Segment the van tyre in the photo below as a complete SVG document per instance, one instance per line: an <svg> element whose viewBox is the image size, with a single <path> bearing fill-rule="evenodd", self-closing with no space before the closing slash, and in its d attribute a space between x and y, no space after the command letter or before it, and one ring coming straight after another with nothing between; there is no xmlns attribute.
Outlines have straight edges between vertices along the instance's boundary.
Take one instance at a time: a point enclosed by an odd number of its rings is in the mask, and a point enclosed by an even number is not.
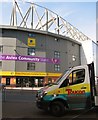
<svg viewBox="0 0 98 120"><path fill-rule="evenodd" d="M63 115L64 115L65 111L65 107L63 103L58 101L54 102L51 104L50 110L53 115L59 117Z"/></svg>

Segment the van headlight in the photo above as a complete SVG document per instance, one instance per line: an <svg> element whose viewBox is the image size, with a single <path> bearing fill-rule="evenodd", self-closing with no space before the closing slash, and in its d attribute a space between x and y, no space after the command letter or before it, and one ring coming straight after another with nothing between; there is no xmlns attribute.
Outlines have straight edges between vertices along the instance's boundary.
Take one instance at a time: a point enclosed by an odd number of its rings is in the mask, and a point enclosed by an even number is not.
<svg viewBox="0 0 98 120"><path fill-rule="evenodd" d="M40 99L44 97L47 93L46 91L40 91L42 92L38 92L36 96L39 100Z"/></svg>
<svg viewBox="0 0 98 120"><path fill-rule="evenodd" d="M41 99L42 98L48 93L45 91L43 91L40 95Z"/></svg>

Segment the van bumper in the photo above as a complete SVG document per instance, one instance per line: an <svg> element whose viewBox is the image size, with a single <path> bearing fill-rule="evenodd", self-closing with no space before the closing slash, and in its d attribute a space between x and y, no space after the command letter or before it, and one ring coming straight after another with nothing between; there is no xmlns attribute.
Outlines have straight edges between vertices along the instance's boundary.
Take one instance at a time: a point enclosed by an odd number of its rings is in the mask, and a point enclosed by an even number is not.
<svg viewBox="0 0 98 120"><path fill-rule="evenodd" d="M50 102L45 101L41 100L40 101L36 101L36 106L40 109L49 110Z"/></svg>

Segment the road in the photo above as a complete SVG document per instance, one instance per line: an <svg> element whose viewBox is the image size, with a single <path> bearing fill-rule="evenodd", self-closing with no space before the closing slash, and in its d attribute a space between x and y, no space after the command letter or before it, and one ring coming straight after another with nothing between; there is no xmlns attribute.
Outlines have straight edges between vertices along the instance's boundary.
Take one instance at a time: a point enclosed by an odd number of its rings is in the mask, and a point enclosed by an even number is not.
<svg viewBox="0 0 98 120"><path fill-rule="evenodd" d="M2 113L3 119L11 118L11 120L15 120L15 118L17 118L21 120L24 119L45 118L45 119L47 118L49 119L54 118L58 119L57 118L53 116L49 113L48 113L45 111L39 110L36 106L35 100L35 96L36 92L34 91L17 90L5 90L7 91L3 91L3 97L2 95L3 100L2 105L2 111L3 111ZM88 119L86 120L94 119L98 118L97 114L97 110L96 112L95 108L90 109L92 110L78 110L70 111L66 111L65 115L62 117L60 118L67 118L67 120L79 120L79 117L82 120L82 119L84 120Z"/></svg>

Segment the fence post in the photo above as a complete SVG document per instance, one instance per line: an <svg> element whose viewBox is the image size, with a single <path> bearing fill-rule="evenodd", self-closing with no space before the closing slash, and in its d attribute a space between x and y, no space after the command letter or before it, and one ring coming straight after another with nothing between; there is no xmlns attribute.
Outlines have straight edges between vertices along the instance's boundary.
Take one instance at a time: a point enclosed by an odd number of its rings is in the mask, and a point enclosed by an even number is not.
<svg viewBox="0 0 98 120"><path fill-rule="evenodd" d="M6 89L4 84L3 86L2 84L2 91L3 101L5 102L6 97L5 90Z"/></svg>

